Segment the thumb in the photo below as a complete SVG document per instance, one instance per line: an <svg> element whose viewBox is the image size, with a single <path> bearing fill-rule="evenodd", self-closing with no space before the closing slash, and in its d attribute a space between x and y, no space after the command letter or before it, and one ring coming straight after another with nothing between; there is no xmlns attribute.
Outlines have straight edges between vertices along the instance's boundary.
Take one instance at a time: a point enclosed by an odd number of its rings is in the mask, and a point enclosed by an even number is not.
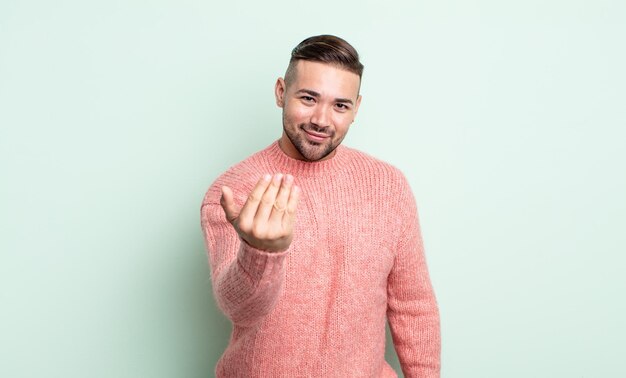
<svg viewBox="0 0 626 378"><path fill-rule="evenodd" d="M222 195L220 201L220 203L225 213L227 220L231 223L238 217L239 213L235 206L233 198L233 193L231 189L226 186L221 187Z"/></svg>

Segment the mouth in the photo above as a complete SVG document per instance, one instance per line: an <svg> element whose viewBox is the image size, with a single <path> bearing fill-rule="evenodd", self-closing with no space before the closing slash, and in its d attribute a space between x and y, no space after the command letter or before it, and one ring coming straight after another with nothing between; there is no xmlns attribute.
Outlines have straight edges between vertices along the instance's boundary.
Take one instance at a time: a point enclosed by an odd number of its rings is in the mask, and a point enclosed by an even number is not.
<svg viewBox="0 0 626 378"><path fill-rule="evenodd" d="M316 142L320 142L330 137L330 135L321 133L317 133L312 131L309 131L305 129L303 129L309 139Z"/></svg>

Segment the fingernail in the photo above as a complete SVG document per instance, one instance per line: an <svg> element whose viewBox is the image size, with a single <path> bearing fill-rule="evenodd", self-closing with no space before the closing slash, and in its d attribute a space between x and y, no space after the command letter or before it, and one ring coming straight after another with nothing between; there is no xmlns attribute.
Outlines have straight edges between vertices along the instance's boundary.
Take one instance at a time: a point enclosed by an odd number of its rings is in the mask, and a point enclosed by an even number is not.
<svg viewBox="0 0 626 378"><path fill-rule="evenodd" d="M265 174L263 177L264 180L266 181L270 181L270 180L272 176L269 174Z"/></svg>
<svg viewBox="0 0 626 378"><path fill-rule="evenodd" d="M279 183L281 180L283 176L282 174L276 174L274 177L274 181L277 183Z"/></svg>
<svg viewBox="0 0 626 378"><path fill-rule="evenodd" d="M294 178L293 177L293 176L288 174L286 177L286 183L290 183L288 184L292 183Z"/></svg>

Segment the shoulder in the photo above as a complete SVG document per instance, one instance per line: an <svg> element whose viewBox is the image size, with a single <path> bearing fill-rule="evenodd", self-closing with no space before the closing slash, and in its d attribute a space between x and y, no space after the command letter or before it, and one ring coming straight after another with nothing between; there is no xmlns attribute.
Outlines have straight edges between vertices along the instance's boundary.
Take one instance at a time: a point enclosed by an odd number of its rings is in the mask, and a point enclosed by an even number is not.
<svg viewBox="0 0 626 378"><path fill-rule="evenodd" d="M378 182L390 189L396 187L405 190L408 188L408 182L406 176L399 168L392 164L363 151L351 147L343 146L344 152L352 162L351 166L353 175L360 176L366 176L368 180Z"/></svg>
<svg viewBox="0 0 626 378"><path fill-rule="evenodd" d="M408 180L404 173L396 166L364 152L351 148L346 148L345 151L352 161L348 173L351 181L354 185L354 191L359 192L369 199L369 203L382 204L378 208L379 214L389 220L388 224L391 229L404 229L406 222L416 217L416 203L414 195Z"/></svg>

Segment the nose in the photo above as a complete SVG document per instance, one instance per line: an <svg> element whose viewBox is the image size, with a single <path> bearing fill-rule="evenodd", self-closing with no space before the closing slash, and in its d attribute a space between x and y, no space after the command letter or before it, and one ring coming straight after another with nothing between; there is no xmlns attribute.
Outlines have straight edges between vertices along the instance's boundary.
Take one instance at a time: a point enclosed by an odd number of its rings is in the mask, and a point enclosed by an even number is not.
<svg viewBox="0 0 626 378"><path fill-rule="evenodd" d="M312 123L320 127L325 127L330 126L331 122L331 116L330 112L333 110L331 108L321 104L316 106L314 111L311 117L311 123Z"/></svg>

